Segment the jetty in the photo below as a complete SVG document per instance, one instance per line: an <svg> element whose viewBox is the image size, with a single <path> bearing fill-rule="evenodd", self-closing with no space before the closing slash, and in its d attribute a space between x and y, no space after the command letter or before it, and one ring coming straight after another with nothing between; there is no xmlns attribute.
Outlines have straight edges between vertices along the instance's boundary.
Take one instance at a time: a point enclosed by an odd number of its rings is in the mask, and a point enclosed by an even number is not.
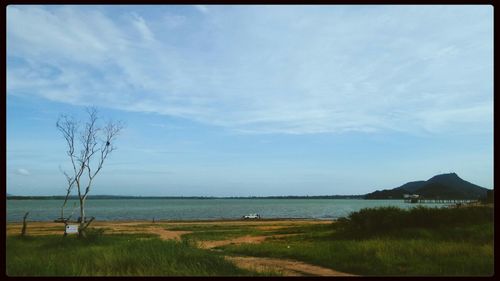
<svg viewBox="0 0 500 281"><path fill-rule="evenodd" d="M423 198L417 197L419 198L404 198L404 202L407 203L448 203L452 204L463 203L471 203L476 201L478 200L472 199L436 199L438 198L430 199Z"/></svg>

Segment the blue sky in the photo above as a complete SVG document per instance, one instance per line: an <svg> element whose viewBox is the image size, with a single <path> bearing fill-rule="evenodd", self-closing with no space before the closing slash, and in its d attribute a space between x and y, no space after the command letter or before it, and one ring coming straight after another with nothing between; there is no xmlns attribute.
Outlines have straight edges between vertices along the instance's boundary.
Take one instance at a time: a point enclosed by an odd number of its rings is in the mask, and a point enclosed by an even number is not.
<svg viewBox="0 0 500 281"><path fill-rule="evenodd" d="M7 193L22 195L60 195L64 193L64 177L58 168L68 169L65 144L54 124L61 113L83 118L85 106L96 106L103 119L124 120L126 126L116 143L117 149L110 157L95 182L92 194L191 196L252 196L285 195L363 194L379 189L396 187L408 181L427 179L439 173L455 172L464 179L487 188L493 188L493 7L488 5L466 6L386 6L382 5L274 6L165 5L161 6L46 6L7 6Z"/></svg>

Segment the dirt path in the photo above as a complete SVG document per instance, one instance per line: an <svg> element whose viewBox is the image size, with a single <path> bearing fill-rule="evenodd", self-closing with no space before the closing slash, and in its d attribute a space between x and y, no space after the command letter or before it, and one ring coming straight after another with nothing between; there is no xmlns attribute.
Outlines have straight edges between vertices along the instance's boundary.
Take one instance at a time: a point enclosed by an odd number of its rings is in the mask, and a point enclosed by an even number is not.
<svg viewBox="0 0 500 281"><path fill-rule="evenodd" d="M185 234L191 233L193 231L172 231L161 228L155 227L150 227L147 229L148 233L158 234L160 238L166 240L172 240L172 239L180 241L181 240L181 236Z"/></svg>
<svg viewBox="0 0 500 281"><path fill-rule="evenodd" d="M259 272L276 272L280 273L284 276L354 276L354 275L302 262L298 261L281 259L256 257L240 256L225 256L226 259L232 262L238 267ZM269 238L276 238L289 236L297 234L277 234L279 235L256 236L244 236L230 239L214 241L203 241L198 244L199 248L215 250L213 249L220 246L235 244L242 244L246 243L255 244L261 243Z"/></svg>
<svg viewBox="0 0 500 281"><path fill-rule="evenodd" d="M234 238L233 239L209 241L203 241L199 242L199 247L205 249L210 249L221 246L232 244L236 244L251 243L251 244L260 243L264 241L267 237L265 236L244 236L240 237Z"/></svg>
<svg viewBox="0 0 500 281"><path fill-rule="evenodd" d="M255 257L245 257L237 256L239 257L226 256L225 258L240 267L246 269L261 272L278 272L286 276L306 276L310 275L317 276L356 276L354 275L337 271L331 269L313 265L298 261L291 260Z"/></svg>
<svg viewBox="0 0 500 281"><path fill-rule="evenodd" d="M277 234L275 235L252 236L246 235L248 236L243 236L230 239L222 240L206 241L202 241L199 243L199 247L205 249L210 249L221 246L235 244L243 244L247 243L254 244L262 243L265 240L269 238L276 238L290 236L295 235L297 234Z"/></svg>

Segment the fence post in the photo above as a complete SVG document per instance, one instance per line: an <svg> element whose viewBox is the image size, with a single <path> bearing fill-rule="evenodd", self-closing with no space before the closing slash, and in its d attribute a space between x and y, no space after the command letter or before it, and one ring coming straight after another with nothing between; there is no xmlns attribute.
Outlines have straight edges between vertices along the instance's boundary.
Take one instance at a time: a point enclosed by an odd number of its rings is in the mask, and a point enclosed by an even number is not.
<svg viewBox="0 0 500 281"><path fill-rule="evenodd" d="M29 214L29 212L26 212L23 218L23 225L21 233L21 237L22 236L24 237L26 234L27 223L26 220Z"/></svg>

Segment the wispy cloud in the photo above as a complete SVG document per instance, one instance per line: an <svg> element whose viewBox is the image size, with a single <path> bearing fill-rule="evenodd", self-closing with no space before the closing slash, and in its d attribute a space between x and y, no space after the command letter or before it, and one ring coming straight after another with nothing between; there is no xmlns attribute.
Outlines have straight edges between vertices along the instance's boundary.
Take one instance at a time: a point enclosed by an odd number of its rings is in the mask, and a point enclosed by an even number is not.
<svg viewBox="0 0 500 281"><path fill-rule="evenodd" d="M31 174L30 173L27 169L22 168L18 168L20 169L15 170L15 173L19 175L27 176Z"/></svg>
<svg viewBox="0 0 500 281"><path fill-rule="evenodd" d="M133 15L134 17L133 24L140 33L145 41L152 41L154 40L154 36L152 32L147 25L145 20L141 17L135 14Z"/></svg>
<svg viewBox="0 0 500 281"><path fill-rule="evenodd" d="M207 14L209 11L208 7L205 5L193 5L197 10L205 14Z"/></svg>
<svg viewBox="0 0 500 281"><path fill-rule="evenodd" d="M9 6L7 10L7 94L22 95L36 95L55 101L80 105L93 104L124 110L150 112L185 118L208 124L228 127L238 132L255 133L284 133L295 134L354 131L370 132L392 130L414 133L453 130L465 131L476 128L490 129L493 117L492 96L492 8L488 6L360 6L297 7L289 6L210 7L210 18L170 12L159 18L149 17L135 12L118 15L114 13L74 7ZM202 5L193 6L202 13L209 13L209 8ZM166 17L175 21L167 29L163 28Z"/></svg>

